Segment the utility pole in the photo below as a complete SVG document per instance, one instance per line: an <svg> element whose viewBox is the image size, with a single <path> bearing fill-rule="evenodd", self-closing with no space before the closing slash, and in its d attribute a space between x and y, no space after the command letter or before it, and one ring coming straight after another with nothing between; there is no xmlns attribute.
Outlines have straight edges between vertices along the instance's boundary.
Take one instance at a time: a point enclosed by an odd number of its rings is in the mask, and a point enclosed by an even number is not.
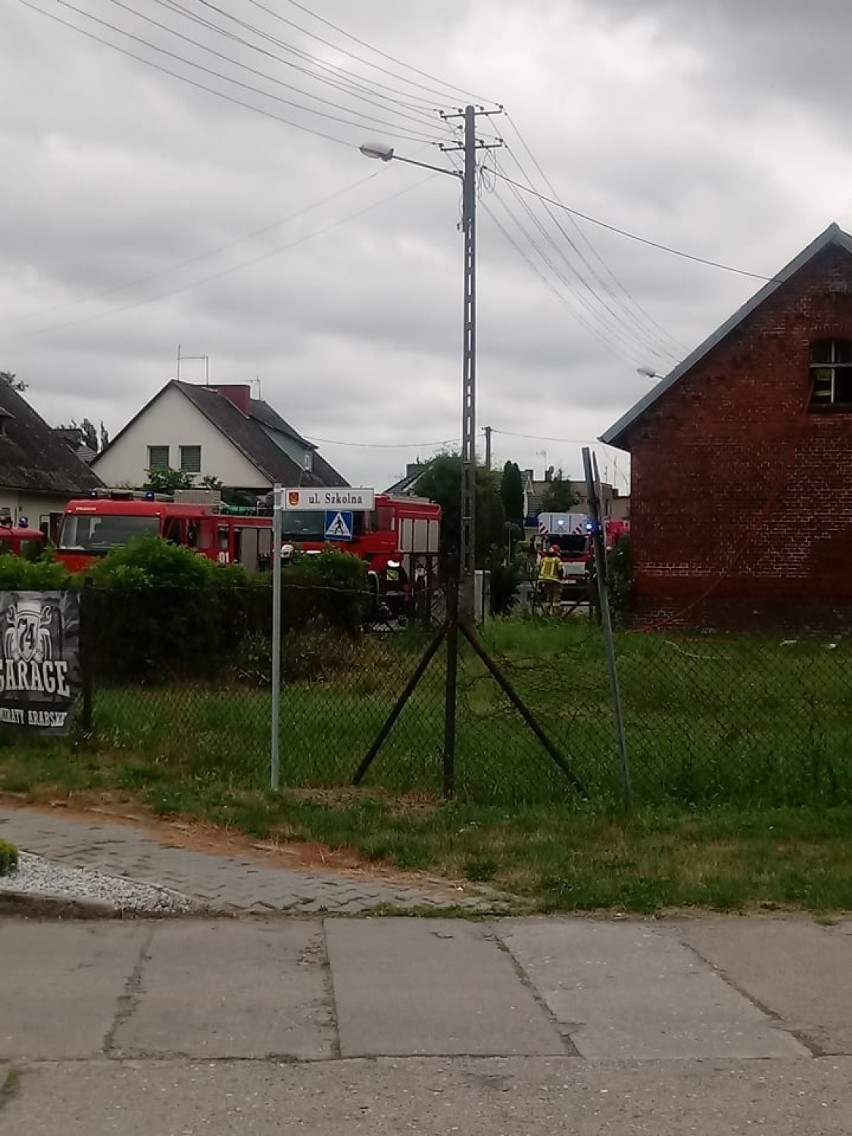
<svg viewBox="0 0 852 1136"><path fill-rule="evenodd" d="M474 618L475 545L476 417L476 157L478 150L492 148L500 143L484 143L476 138L476 120L477 116L501 113L501 109L487 110L468 105L463 110L453 114L441 113L443 119L464 118L464 142L457 145L440 147L445 151L462 150L464 158L462 210L462 227L464 242L462 409L461 486L461 520L459 566L459 616L472 622Z"/></svg>
<svg viewBox="0 0 852 1136"><path fill-rule="evenodd" d="M491 441L492 427L486 425L483 429L485 436L485 468L490 471L491 467Z"/></svg>

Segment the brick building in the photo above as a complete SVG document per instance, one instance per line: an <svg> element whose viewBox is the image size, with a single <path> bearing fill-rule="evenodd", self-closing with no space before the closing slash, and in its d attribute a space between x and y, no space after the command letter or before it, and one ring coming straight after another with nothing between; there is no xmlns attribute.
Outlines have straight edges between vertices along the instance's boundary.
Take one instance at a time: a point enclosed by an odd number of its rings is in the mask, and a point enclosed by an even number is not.
<svg viewBox="0 0 852 1136"><path fill-rule="evenodd" d="M832 224L602 436L602 441L629 451L632 463L631 524L634 561L634 619L641 627L658 623L709 628L852 628L852 237Z"/></svg>

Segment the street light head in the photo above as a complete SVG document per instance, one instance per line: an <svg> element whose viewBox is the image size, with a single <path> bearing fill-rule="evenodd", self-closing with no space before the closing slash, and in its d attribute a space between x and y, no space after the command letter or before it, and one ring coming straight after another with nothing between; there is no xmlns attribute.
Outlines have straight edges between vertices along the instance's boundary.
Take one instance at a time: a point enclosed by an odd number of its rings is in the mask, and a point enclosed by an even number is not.
<svg viewBox="0 0 852 1136"><path fill-rule="evenodd" d="M637 367L637 373L649 379L658 379L662 377L659 373L648 367Z"/></svg>
<svg viewBox="0 0 852 1136"><path fill-rule="evenodd" d="M361 153L368 158L380 160L384 162L390 161L394 156L394 148L385 144L376 142L363 143L359 148Z"/></svg>

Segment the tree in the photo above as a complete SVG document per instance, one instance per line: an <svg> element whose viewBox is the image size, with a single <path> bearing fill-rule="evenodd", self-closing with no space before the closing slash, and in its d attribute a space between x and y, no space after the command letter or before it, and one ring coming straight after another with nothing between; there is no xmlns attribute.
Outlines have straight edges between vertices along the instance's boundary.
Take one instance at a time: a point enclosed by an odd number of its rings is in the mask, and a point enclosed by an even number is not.
<svg viewBox="0 0 852 1136"><path fill-rule="evenodd" d="M454 572L458 564L460 545L461 467L461 456L455 453L444 453L436 456L417 481L417 493L441 505L442 515L440 550L445 567ZM504 538L504 512L499 490L497 475L479 465L476 470L475 495L475 563L478 568L485 567L490 549L495 545L502 545Z"/></svg>
<svg viewBox="0 0 852 1136"><path fill-rule="evenodd" d="M97 454L103 451L109 443L109 437L102 420L98 428L85 416L79 423L72 419L69 425L62 424L58 429L65 430L75 430L80 432L81 440L83 444Z"/></svg>
<svg viewBox="0 0 852 1136"><path fill-rule="evenodd" d="M193 487L194 483L192 474L182 470L178 470L168 467L161 469L148 470L148 479L142 488L147 491L168 495L173 494L176 489L188 489Z"/></svg>
<svg viewBox="0 0 852 1136"><path fill-rule="evenodd" d="M522 475L518 465L508 460L504 465L500 488L500 493L505 515L508 520L522 525L524 516L524 492Z"/></svg>
<svg viewBox="0 0 852 1136"><path fill-rule="evenodd" d="M4 382L14 390L20 392L26 390L28 385L25 381L18 379L15 374L7 371L0 371L0 381Z"/></svg>
<svg viewBox="0 0 852 1136"><path fill-rule="evenodd" d="M543 496L541 507L541 512L569 512L573 506L577 504L579 498L573 489L570 480L564 480L561 472L553 478Z"/></svg>

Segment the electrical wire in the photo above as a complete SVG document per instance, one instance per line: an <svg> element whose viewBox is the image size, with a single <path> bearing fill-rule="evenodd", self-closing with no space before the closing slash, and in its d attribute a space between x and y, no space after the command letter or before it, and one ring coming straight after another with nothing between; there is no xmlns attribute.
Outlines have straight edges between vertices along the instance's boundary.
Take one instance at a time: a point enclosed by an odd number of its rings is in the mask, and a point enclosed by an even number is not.
<svg viewBox="0 0 852 1136"><path fill-rule="evenodd" d="M320 117L362 130L363 124L335 115L308 107L222 73L155 44L148 40L89 13L73 4L68 0L54 0L60 5L95 23L169 58L238 87L274 101ZM408 135L417 141L432 140L421 135L416 136Z"/></svg>
<svg viewBox="0 0 852 1136"><path fill-rule="evenodd" d="M568 307L575 319L594 335L612 352L631 364L635 363L636 353L635 346L629 338L617 328L610 328L584 294L574 291L564 275L542 249L535 239L502 198L495 194L495 198L502 206L527 243L573 297L586 309L591 320L580 313L571 301L533 262L525 250L521 248L501 224L484 200L481 205L506 238L556 297Z"/></svg>
<svg viewBox="0 0 852 1136"><path fill-rule="evenodd" d="M313 436L308 439L313 443L355 448L374 449L417 449L443 445L458 444L460 439L454 438L424 442L386 443L375 443L344 441L320 438Z"/></svg>
<svg viewBox="0 0 852 1136"><path fill-rule="evenodd" d="M366 80L360 79L351 72L337 65L324 63L316 56L282 40L223 9L208 5L213 10L245 30L293 55L311 64L313 68L326 71L337 76L339 80L363 91L378 94L378 88L383 89L401 97L396 101L412 110L434 112L433 102L415 94L390 86L372 78ZM194 21L226 35L230 34L218 25L189 12L176 1L172 0L172 6ZM371 86L364 86L365 81Z"/></svg>
<svg viewBox="0 0 852 1136"><path fill-rule="evenodd" d="M662 335L681 357L688 352L689 348L667 332L645 309L634 297L615 272L610 268L573 215L567 214L575 230L612 281L616 288L625 298L625 310L629 311L632 307L640 318ZM506 119L538 172L555 199L562 204L562 200L508 110ZM545 207L561 232L562 227L546 202ZM530 186L534 188L532 179L522 170ZM516 164L522 169L517 157L513 155ZM507 151L511 152L511 148L505 143Z"/></svg>
<svg viewBox="0 0 852 1136"><path fill-rule="evenodd" d="M613 323L615 334L624 342L628 342L627 337L639 336L643 349L662 360L677 361L674 353L662 351L657 345L657 340L648 335L641 326L632 330L625 326L623 317L599 292L567 255L534 212L527 201L514 187L510 186L515 199L557 255L563 260L571 274L588 295L581 292L577 293L577 299L609 330L607 316ZM536 242L532 241L533 245L551 269L567 287L571 288L571 284L562 273L542 251ZM567 233L561 229L571 247L588 268L588 260L581 254ZM509 210L500 195L496 192L495 197ZM596 303L602 311L597 311ZM499 174L499 167L495 172Z"/></svg>
<svg viewBox="0 0 852 1136"><path fill-rule="evenodd" d="M258 0L248 0L253 6L265 12L281 22L315 39L319 42L337 51L382 73L397 79L401 79L410 85L446 99L447 89L439 90L423 84L415 80L408 79L378 64L372 63L345 48L311 32L300 25L286 18ZM208 7L216 7L208 0L197 0ZM403 64L408 70L417 71L414 67Z"/></svg>
<svg viewBox="0 0 852 1136"><path fill-rule="evenodd" d="M424 124L433 125L435 116L434 110L408 104L392 95L386 95L365 85L357 80L347 78L348 72L324 63L312 55L267 35L258 29L253 33L312 65L310 69L285 58L189 10L175 0L155 0L160 6L194 24L226 39L233 43L238 44L303 75L313 81L324 84L344 95L355 98L402 119L410 120L422 128ZM320 99L301 88L293 87L309 97ZM333 78L327 78L318 72L327 71Z"/></svg>
<svg viewBox="0 0 852 1136"><path fill-rule="evenodd" d="M280 227L354 190L381 175L384 171L380 169L356 181L349 184L269 225L256 229L222 245L198 254L170 266L79 299L62 302L27 314L0 320L0 325L9 325L44 316L52 312L96 301L122 291L176 272L195 263L219 254Z"/></svg>
<svg viewBox="0 0 852 1136"><path fill-rule="evenodd" d="M514 180L496 170L496 176L513 185L518 189L570 214L602 228L645 245L685 259L736 274L767 282L780 282L778 277L771 277L741 269L716 261L685 252L640 236L627 230L622 229L570 207Z"/></svg>
<svg viewBox="0 0 852 1136"><path fill-rule="evenodd" d="M299 9L326 26L331 28L352 41L382 57L433 81L445 86L444 81L434 75L410 65L358 38L332 22L309 9L297 0L288 0L291 5ZM493 101L473 94L461 88L450 86L447 90L452 90L479 103L488 103Z"/></svg>
<svg viewBox="0 0 852 1136"><path fill-rule="evenodd" d="M148 59L56 15L40 8L29 0L18 0L23 6L92 40L107 46L123 55L170 76L197 89L210 93L226 101L278 122L291 126L303 132L351 148L351 142L256 106L198 81Z"/></svg>
<svg viewBox="0 0 852 1136"><path fill-rule="evenodd" d="M243 69L251 74L334 108L362 118L366 124L384 126L396 131L410 128L401 128L399 124L382 119L310 93L273 75L243 63L224 53L218 51L147 15L143 14L121 0L109 0L115 5L135 17L148 23L194 47L204 51L227 63ZM336 115L309 107L295 101L283 98L278 100L303 111L336 121L361 127L361 123L355 123ZM416 140L426 140L421 128ZM148 43L155 50L162 51L163 49ZM267 97L274 98L278 97L262 91ZM226 76L221 76L229 81L235 82ZM118 28L125 35L130 34ZM409 137L415 136L409 132Z"/></svg>
<svg viewBox="0 0 852 1136"><path fill-rule="evenodd" d="M123 306L40 329L17 333L5 337L4 342L28 338L51 333L117 314L185 292L256 264L280 253L300 246L380 207L418 188L437 177L437 172L399 190L302 237L236 265L164 292L132 302Z"/></svg>

